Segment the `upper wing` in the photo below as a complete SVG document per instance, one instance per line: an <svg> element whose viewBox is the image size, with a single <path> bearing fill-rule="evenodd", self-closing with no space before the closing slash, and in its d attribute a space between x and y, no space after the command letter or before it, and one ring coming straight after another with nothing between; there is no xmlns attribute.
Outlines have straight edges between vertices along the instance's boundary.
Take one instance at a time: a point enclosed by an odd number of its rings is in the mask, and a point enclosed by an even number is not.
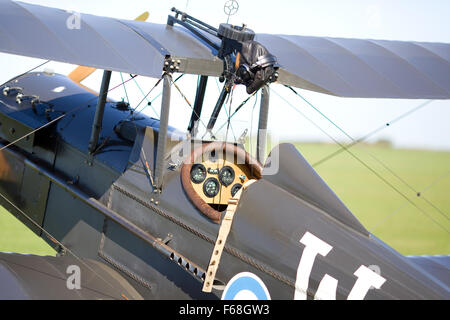
<svg viewBox="0 0 450 320"><path fill-rule="evenodd" d="M211 50L191 35L180 28L137 21L122 20L85 14L71 13L64 10L5 0L0 0L0 51L9 53L69 63L114 71L118 71L152 77L161 77L165 58L169 56L181 61L180 72L191 73L200 73L205 72L205 76L221 74L222 62L214 56Z"/></svg>
<svg viewBox="0 0 450 320"><path fill-rule="evenodd" d="M270 52L276 56L281 67L279 82L323 93L347 97L392 98L406 98L446 99L450 98L450 45L441 43L426 43L393 41L329 38L299 36L258 34L256 39L264 45Z"/></svg>
<svg viewBox="0 0 450 320"><path fill-rule="evenodd" d="M68 76L68 78L75 82L80 84L82 81L88 77L98 69L90 67L83 66L79 66L71 72ZM134 20L138 21L146 21L149 16L149 12L145 12L139 16Z"/></svg>
<svg viewBox="0 0 450 320"><path fill-rule="evenodd" d="M79 29L74 21L78 16L62 10L4 0L0 0L0 51L110 70L160 78L165 58L169 57L180 61L179 72L217 76L222 74L223 62L216 57L216 51L208 46L187 30L180 27L102 17L85 14L80 14ZM450 99L450 44L328 38L278 35L258 34L256 40L262 43L278 60L281 67L278 82L323 93L346 97Z"/></svg>

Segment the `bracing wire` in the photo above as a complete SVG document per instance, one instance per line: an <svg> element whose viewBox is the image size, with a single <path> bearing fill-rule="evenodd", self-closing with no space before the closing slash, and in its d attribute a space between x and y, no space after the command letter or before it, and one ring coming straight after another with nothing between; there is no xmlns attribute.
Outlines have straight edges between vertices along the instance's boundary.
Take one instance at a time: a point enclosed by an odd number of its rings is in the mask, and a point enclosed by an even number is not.
<svg viewBox="0 0 450 320"><path fill-rule="evenodd" d="M423 108L433 101L427 101L399 116L390 121L365 135L355 140L351 143L346 146L346 148L351 148L356 145L366 140L382 130L383 130L390 126L398 121L403 119L417 111ZM327 161L341 153L346 150L343 148L341 148L316 162L311 166L316 167L323 163Z"/></svg>
<svg viewBox="0 0 450 320"><path fill-rule="evenodd" d="M423 196L424 193L428 191L433 187L439 182L445 178L450 174L450 171L448 171L442 175L418 192L418 196ZM385 217L372 227L374 229L385 223L391 218L399 212L404 208L405 208L407 204L404 204L396 209Z"/></svg>
<svg viewBox="0 0 450 320"><path fill-rule="evenodd" d="M195 110L190 102L186 96L181 90L177 84L176 85L176 81L172 80L172 83L175 87L181 96L185 101L192 111L198 118L201 124L206 128L207 128L207 125L203 122L201 118Z"/></svg>
<svg viewBox="0 0 450 320"><path fill-rule="evenodd" d="M255 91L240 104L235 110L228 118L231 120L247 103L250 99L256 95L258 91ZM222 124L217 131L216 134L222 129L227 125L229 120L227 118L227 121Z"/></svg>
<svg viewBox="0 0 450 320"><path fill-rule="evenodd" d="M23 211L19 208L2 194L0 192L0 196L4 199L17 210L28 220L50 238L54 240L58 245L71 255L103 281L113 288L112 284L106 280L99 274L88 265L72 251L64 245L54 237L44 228L38 224ZM38 128L8 144L0 148L0 152L1 151L15 144L28 136L35 133L40 130L54 123L68 115L73 113L87 106L85 105L95 100L99 97L95 97L88 100L84 103L72 109L66 113L50 121L44 125ZM125 86L125 84L133 79L138 76L134 76L124 82L122 77L122 83L108 90L107 93L109 93L114 90L121 86ZM14 78L9 81L12 81L28 73L33 71L49 62L49 60L32 69ZM158 82L151 91L157 86Z"/></svg>
<svg viewBox="0 0 450 320"><path fill-rule="evenodd" d="M153 112L155 113L156 117L159 117L159 115L155 109L154 108L152 104L153 101L151 101L148 99L147 98L149 94L145 94L138 82L136 81L132 75L129 75L133 78L134 82L139 90L140 90L141 94L144 96L144 100L147 100L147 104L151 106ZM139 105L138 106L143 102L141 101ZM137 107L136 108L137 110Z"/></svg>
<svg viewBox="0 0 450 320"><path fill-rule="evenodd" d="M98 99L97 95L96 97L89 99L82 104L81 104L67 112L59 116L45 124L35 129L15 140L1 148L0 147L0 151L1 151L13 145L31 135L49 126L54 123L71 114L77 112L77 111L88 107L87 104L94 101ZM112 88L107 91L107 94L123 85L128 82L132 80L130 79Z"/></svg>
<svg viewBox="0 0 450 320"><path fill-rule="evenodd" d="M219 128L213 136L217 136L217 135L229 122L241 109L257 92L254 92L240 104L232 114L231 113L231 109L228 111L225 107L226 116L227 114L227 119ZM216 79L216 84L219 92L221 92L221 91L217 78ZM236 139L235 133L234 132L232 128L232 131L235 138Z"/></svg>
<svg viewBox="0 0 450 320"><path fill-rule="evenodd" d="M23 211L19 208L2 194L0 192L0 196L4 199L17 210L28 220L50 238L54 240L58 245L71 255L103 281L113 288L113 286L94 270L88 265L72 251L64 245L54 237L44 228L38 224ZM66 116L75 112L87 106L85 105L90 102L95 100L99 97L95 97L88 100L84 103L78 106L56 118L50 121L44 125L19 138L8 144L0 148L0 152L4 150L15 144L23 139L52 124L58 121ZM20 77L28 73L33 71L49 62L49 60L32 69L12 79L11 81ZM126 81L122 81L122 83L108 90L108 93L124 85L132 79Z"/></svg>
<svg viewBox="0 0 450 320"><path fill-rule="evenodd" d="M81 104L67 112L59 116L45 124L33 130L17 139L2 147L0 150L1 151L8 148L13 145L31 135L45 128L71 114L77 112L77 111L87 107L86 105L95 100L99 97L94 97L90 99ZM158 85L161 81L163 77L162 76L147 94L141 101L136 108L133 109L130 115L134 113L137 109ZM108 90L106 94L108 94L113 91L131 81L135 79L138 75L134 75L129 79L124 81L118 85ZM134 114L135 116L141 113L146 107ZM30 70L34 70L46 63L44 63ZM180 75L175 81L176 81L184 75Z"/></svg>
<svg viewBox="0 0 450 320"><path fill-rule="evenodd" d="M291 103L279 94L272 88L272 92L273 92L279 97L287 103L291 108L298 113L312 124L317 128L348 153L357 161L376 176L383 182L403 198L412 205L424 215L426 216L446 232L450 233L447 229L443 226L431 216L428 214L407 196L392 184L376 171L368 165L366 163L353 153L344 145L338 141L332 136L327 132L319 126L312 120L299 110Z"/></svg>
<svg viewBox="0 0 450 320"><path fill-rule="evenodd" d="M129 104L130 103L126 87L125 85L123 86L126 99L126 102ZM123 75L121 71L120 74L120 75L122 83L124 82Z"/></svg>
<svg viewBox="0 0 450 320"><path fill-rule="evenodd" d="M236 141L236 136L234 132L233 128L231 124L231 110L233 102L234 88L234 86L231 90L231 94L228 96L229 100L229 110L227 111L226 107L224 108L226 112L227 118L227 126L225 140L226 142L228 138L229 129L230 131L230 128L234 138L234 141Z"/></svg>
<svg viewBox="0 0 450 320"><path fill-rule="evenodd" d="M95 275L100 279L106 283L112 288L114 289L114 288L111 283L106 280L79 257L72 251L67 247L65 246L48 232L48 231L37 223L28 215L22 210L18 207L0 192L0 196L5 200L12 206L22 215L40 230L48 237L54 241L62 248L71 255L83 265L87 268Z"/></svg>
<svg viewBox="0 0 450 320"><path fill-rule="evenodd" d="M133 108L132 113L136 112L136 111L141 105L144 101L148 99L149 96L153 91L161 82L163 78L163 76L161 76L149 91L148 93L144 95L144 96L134 109ZM138 114L142 112L146 107L144 107L144 109L136 113ZM147 102L147 106L152 104L150 103L150 101L148 104ZM157 115L156 111L155 112ZM153 109L153 106L152 107Z"/></svg>
<svg viewBox="0 0 450 320"><path fill-rule="evenodd" d="M162 95L162 91L151 100L148 98L153 90L160 84L163 78L163 76L161 76L161 77L156 83L149 91L146 95L139 86L144 97L140 102L133 110L134 116L141 114L149 105L158 117L158 114L153 107L152 103ZM148 102L142 109L137 112L136 111L145 100ZM184 76L186 74L182 74L177 78L172 82L176 82ZM136 81L134 82L138 85Z"/></svg>
<svg viewBox="0 0 450 320"><path fill-rule="evenodd" d="M322 116L335 127L352 141L352 143L346 146L347 149L361 142L377 132L378 132L383 128L390 127L394 123L417 111L430 104L433 100L430 100L420 104L402 115L396 118L382 126L370 132L370 133L359 139L355 139L322 112L305 98L294 89L289 86L285 86L288 88ZM420 193L409 183L405 179L401 177L393 170L377 157L371 153L366 151L369 155L385 169L396 178L416 195ZM444 212L424 197L421 198L448 220L449 218ZM324 164L325 160L317 162ZM313 167L317 166L316 162Z"/></svg>
<svg viewBox="0 0 450 320"><path fill-rule="evenodd" d="M52 61L50 60L48 60L44 62L23 73L18 75L2 84L1 86L3 86L7 83L11 82L31 72L32 72L37 69L45 65L50 62Z"/></svg>
<svg viewBox="0 0 450 320"><path fill-rule="evenodd" d="M146 101L148 97L155 88L160 84L162 80L164 75L154 84L154 85L149 91L147 94L144 94L144 98L141 101L130 113L124 120L128 120L133 117L135 118L147 108L152 103L147 103L142 109L137 112L136 111L143 102L145 99ZM93 155L97 154L106 144L112 136L114 134L114 130L109 136L104 139L103 143L96 148L93 153ZM137 132L137 128L135 123L136 132ZM134 80L135 76L131 78Z"/></svg>

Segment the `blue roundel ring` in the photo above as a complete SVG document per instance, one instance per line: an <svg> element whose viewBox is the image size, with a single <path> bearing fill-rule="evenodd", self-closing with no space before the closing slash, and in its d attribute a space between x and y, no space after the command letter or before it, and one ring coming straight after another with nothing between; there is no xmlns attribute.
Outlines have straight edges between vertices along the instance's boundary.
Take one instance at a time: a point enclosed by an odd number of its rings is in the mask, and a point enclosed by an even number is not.
<svg viewBox="0 0 450 320"><path fill-rule="evenodd" d="M244 294L244 298L250 294L254 298L261 300L270 300L271 298L266 286L260 278L253 274L248 272L244 272L236 275L229 281L226 287L222 296L222 300L235 300L237 296L239 298L239 293Z"/></svg>

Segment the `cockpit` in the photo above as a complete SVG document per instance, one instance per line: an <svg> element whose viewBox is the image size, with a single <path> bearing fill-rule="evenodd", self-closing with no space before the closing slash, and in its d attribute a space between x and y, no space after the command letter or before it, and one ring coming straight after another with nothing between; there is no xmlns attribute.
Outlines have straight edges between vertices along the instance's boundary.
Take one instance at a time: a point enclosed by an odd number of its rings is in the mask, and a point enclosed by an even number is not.
<svg viewBox="0 0 450 320"><path fill-rule="evenodd" d="M185 191L187 195L199 211L217 223L220 220L221 212L227 208L230 200L234 198L237 194L248 181L260 179L262 174L262 167L259 162L255 159L241 146L234 144L223 142L212 142L197 146L192 150L191 154L186 157L181 168L181 180Z"/></svg>

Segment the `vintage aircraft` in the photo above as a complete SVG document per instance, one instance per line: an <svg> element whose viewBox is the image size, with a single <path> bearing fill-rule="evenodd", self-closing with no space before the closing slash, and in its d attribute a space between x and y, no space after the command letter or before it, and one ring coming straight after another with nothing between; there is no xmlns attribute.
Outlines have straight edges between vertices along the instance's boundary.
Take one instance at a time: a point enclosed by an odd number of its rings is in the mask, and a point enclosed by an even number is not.
<svg viewBox="0 0 450 320"><path fill-rule="evenodd" d="M0 0L0 51L105 70L99 94L83 87L74 73L69 77L49 72L28 72L0 85L0 203L58 251L57 257L0 253L0 299L404 299L449 299L450 257L404 257L367 231L291 144L279 144L265 160L270 87L273 82L323 93L346 97L425 99L450 99L450 48L449 44L326 38L284 35L256 34L249 28L225 23L216 28L174 8L165 25L80 14L80 28L69 28L67 24L72 14L62 10L6 0ZM242 143L215 140L213 132L216 120L236 85L245 86L249 95L262 90L256 160L249 154ZM160 120L137 113L128 103L107 98L112 71L155 78L163 85ZM172 78L175 73L200 75L187 133L168 126L171 89L181 90ZM208 77L220 77L223 88L208 124L200 123ZM208 134L202 139L197 134L198 124L205 126Z"/></svg>

